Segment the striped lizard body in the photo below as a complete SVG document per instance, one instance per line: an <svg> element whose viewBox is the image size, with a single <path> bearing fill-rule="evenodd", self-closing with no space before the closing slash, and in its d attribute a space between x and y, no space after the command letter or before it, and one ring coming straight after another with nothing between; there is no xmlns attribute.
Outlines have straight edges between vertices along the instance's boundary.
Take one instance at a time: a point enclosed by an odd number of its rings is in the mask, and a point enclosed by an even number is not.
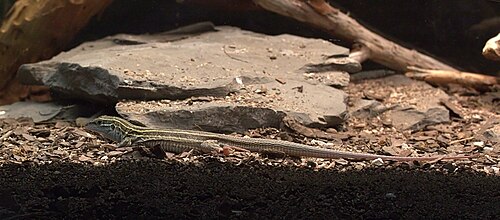
<svg viewBox="0 0 500 220"><path fill-rule="evenodd" d="M330 158L345 158L370 160L379 158L384 160L403 161L425 161L441 159L462 159L476 156L443 156L421 157L403 157L339 151L311 146L287 141L268 139L239 137L215 133L191 130L169 129L152 129L135 125L119 117L107 116L101 116L88 123L86 128L95 132L99 133L105 137L119 143L119 146L123 146L142 145L151 147L154 146L159 146L166 151L177 153L192 150L192 149L203 152L220 151L224 146L242 148L254 152L280 152L290 156L301 157Z"/></svg>

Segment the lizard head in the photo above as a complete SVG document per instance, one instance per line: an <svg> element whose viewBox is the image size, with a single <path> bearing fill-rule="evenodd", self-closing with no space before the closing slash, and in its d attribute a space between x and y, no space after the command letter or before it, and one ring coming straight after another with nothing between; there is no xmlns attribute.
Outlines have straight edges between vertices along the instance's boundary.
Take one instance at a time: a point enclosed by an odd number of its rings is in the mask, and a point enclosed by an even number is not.
<svg viewBox="0 0 500 220"><path fill-rule="evenodd" d="M119 142L128 134L126 129L130 127L128 122L125 120L117 117L109 116L101 116L97 118L86 124L85 128L91 131L96 132L105 137L114 141Z"/></svg>

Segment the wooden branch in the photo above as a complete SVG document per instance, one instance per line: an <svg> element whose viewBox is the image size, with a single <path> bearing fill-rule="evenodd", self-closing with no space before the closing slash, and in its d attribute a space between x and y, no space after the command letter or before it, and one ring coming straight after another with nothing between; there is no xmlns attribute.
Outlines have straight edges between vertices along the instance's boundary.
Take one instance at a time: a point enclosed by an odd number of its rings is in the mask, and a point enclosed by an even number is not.
<svg viewBox="0 0 500 220"><path fill-rule="evenodd" d="M370 49L362 45L358 44L353 44L353 45L350 52L349 57L350 58L357 61L357 62L361 63L370 58L371 54Z"/></svg>
<svg viewBox="0 0 500 220"><path fill-rule="evenodd" d="M447 65L419 52L405 48L378 35L362 26L355 20L337 9L332 7L323 0L254 0L255 3L267 10L286 16L291 17L297 20L308 23L323 29L337 37L358 44L366 49L363 56L383 65L395 70L404 71L408 70L408 66L415 66L427 69L437 69L458 71L452 67Z"/></svg>
<svg viewBox="0 0 500 220"><path fill-rule="evenodd" d="M21 64L35 62L50 58L66 48L75 35L85 26L92 17L107 7L113 0L45 0L41 1L37 0L17 0L4 19L0 31L0 104L7 104L18 100L28 95L30 91L30 87L20 85L14 78L18 68ZM40 87L35 90L40 91Z"/></svg>
<svg viewBox="0 0 500 220"><path fill-rule="evenodd" d="M353 47L347 57L333 57L328 59L323 62L324 65L335 66L336 69L348 72L349 73L356 73L362 70L362 67L361 63L370 58L370 52L367 47L363 46L359 44L353 44Z"/></svg>
<svg viewBox="0 0 500 220"><path fill-rule="evenodd" d="M251 11L262 10L262 9L258 7L250 0L184 0L180 1L177 1L177 3L192 6L196 6L202 8L209 8L221 10L232 11Z"/></svg>
<svg viewBox="0 0 500 220"><path fill-rule="evenodd" d="M494 37L487 41L484 47L482 52L483 56L489 59L496 61L500 61L500 32L498 35Z"/></svg>
<svg viewBox="0 0 500 220"><path fill-rule="evenodd" d="M466 72L451 71L441 70L433 70L425 69L414 67L409 67L410 71L406 73L407 76L412 78L419 79L423 80L427 82L435 85L439 85L458 84L467 87L476 89L480 91L490 91L492 86L498 85L500 81L499 77L478 74Z"/></svg>

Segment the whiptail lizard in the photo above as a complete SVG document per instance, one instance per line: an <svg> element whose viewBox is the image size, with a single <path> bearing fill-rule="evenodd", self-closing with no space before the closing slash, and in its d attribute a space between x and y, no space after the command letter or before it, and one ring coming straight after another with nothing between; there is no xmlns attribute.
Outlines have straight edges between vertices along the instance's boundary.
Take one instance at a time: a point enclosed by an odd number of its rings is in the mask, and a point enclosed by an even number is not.
<svg viewBox="0 0 500 220"><path fill-rule="evenodd" d="M441 159L460 159L473 157L477 155L467 156L444 156L422 157L408 157L392 156L339 151L311 146L287 141L268 139L239 137L208 132L190 130L170 129L152 129L135 125L119 117L107 116L102 116L93 120L86 125L86 128L101 134L105 137L119 143L119 146L125 146L142 145L148 147L160 146L165 151L178 153L191 150L195 150L205 152L219 151L224 147L235 147L245 149L254 152L280 152L290 156L301 157L332 158L345 158L370 160L379 158L384 160L403 161L425 161Z"/></svg>

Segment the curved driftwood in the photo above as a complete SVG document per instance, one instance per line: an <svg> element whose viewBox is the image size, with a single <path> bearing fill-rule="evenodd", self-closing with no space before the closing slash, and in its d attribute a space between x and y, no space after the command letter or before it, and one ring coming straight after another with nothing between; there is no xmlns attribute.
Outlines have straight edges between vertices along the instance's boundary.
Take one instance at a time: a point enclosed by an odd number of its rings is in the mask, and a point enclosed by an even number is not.
<svg viewBox="0 0 500 220"><path fill-rule="evenodd" d="M416 67L409 67L410 71L406 73L406 76L417 79L423 80L429 83L436 85L443 85L456 84L461 85L467 87L476 89L480 91L488 91L492 88L500 83L500 78L498 77L466 72L453 71L441 70L434 70L424 69Z"/></svg>
<svg viewBox="0 0 500 220"><path fill-rule="evenodd" d="M325 30L334 36L357 44L355 55L349 57L359 61L369 59L393 69L401 71L407 71L409 66L414 66L426 69L436 69L456 71L453 67L447 65L433 58L413 50L405 48L376 34L362 26L358 22L327 3L323 0L254 0L254 2L267 10L286 16L291 17L297 20L311 24Z"/></svg>

